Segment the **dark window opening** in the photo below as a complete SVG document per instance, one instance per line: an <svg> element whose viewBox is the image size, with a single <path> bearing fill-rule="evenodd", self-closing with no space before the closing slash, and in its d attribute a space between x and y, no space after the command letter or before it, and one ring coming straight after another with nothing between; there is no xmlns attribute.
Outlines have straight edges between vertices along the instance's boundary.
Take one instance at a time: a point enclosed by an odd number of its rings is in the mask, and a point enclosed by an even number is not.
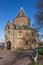
<svg viewBox="0 0 43 65"><path fill-rule="evenodd" d="M36 42L35 38L32 42L32 43L36 43Z"/></svg>
<svg viewBox="0 0 43 65"><path fill-rule="evenodd" d="M10 26L8 26L8 29L10 29Z"/></svg>
<svg viewBox="0 0 43 65"><path fill-rule="evenodd" d="M28 36L28 32L26 32L26 36Z"/></svg>
<svg viewBox="0 0 43 65"><path fill-rule="evenodd" d="M26 40L26 45L28 45L28 40Z"/></svg>
<svg viewBox="0 0 43 65"><path fill-rule="evenodd" d="M34 34L36 33L32 32L32 36L36 35Z"/></svg>

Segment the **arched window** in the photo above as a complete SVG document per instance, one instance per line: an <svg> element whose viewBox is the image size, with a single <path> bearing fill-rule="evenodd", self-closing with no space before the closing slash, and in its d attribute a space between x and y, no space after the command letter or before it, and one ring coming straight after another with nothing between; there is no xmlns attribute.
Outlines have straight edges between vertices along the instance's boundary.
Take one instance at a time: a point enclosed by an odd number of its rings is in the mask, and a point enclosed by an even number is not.
<svg viewBox="0 0 43 65"><path fill-rule="evenodd" d="M28 32L26 32L26 36L28 36Z"/></svg>
<svg viewBox="0 0 43 65"><path fill-rule="evenodd" d="M32 36L36 35L35 34L35 32L32 32Z"/></svg>
<svg viewBox="0 0 43 65"><path fill-rule="evenodd" d="M8 24L7 29L10 29L10 26Z"/></svg>
<svg viewBox="0 0 43 65"><path fill-rule="evenodd" d="M26 40L26 45L28 45L28 40Z"/></svg>
<svg viewBox="0 0 43 65"><path fill-rule="evenodd" d="M36 43L36 42L35 38L32 42L32 43Z"/></svg>

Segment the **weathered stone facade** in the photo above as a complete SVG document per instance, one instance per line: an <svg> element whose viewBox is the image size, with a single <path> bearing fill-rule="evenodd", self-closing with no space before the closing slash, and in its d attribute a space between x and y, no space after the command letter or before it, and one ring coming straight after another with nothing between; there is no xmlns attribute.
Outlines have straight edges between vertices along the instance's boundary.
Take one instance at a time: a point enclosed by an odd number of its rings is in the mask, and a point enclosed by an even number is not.
<svg viewBox="0 0 43 65"><path fill-rule="evenodd" d="M18 48L23 49L28 49L26 48L33 49L35 48L38 47L37 38L37 33L35 29L34 31L34 29L30 27L30 20L26 15L23 9L20 9L20 10L15 19L14 18L14 23L11 23L9 20L8 22L5 29L5 46L8 50L9 49L13 50Z"/></svg>

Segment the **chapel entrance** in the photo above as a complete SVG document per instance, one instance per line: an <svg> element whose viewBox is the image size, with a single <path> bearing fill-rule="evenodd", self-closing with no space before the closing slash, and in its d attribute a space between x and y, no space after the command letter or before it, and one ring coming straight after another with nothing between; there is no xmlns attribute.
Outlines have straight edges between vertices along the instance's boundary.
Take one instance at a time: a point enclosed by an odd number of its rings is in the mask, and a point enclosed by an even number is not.
<svg viewBox="0 0 43 65"><path fill-rule="evenodd" d="M11 50L11 42L9 41L8 40L6 44L7 50Z"/></svg>

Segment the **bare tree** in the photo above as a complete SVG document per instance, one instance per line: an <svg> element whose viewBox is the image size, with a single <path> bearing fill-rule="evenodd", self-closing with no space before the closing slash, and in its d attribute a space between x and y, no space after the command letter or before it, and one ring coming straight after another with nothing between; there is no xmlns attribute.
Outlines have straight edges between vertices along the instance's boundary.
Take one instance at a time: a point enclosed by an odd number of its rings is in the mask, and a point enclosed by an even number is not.
<svg viewBox="0 0 43 65"><path fill-rule="evenodd" d="M36 4L35 5L36 9L35 20L35 24L34 22L35 27L37 30L42 32L43 34L43 0L38 0Z"/></svg>

